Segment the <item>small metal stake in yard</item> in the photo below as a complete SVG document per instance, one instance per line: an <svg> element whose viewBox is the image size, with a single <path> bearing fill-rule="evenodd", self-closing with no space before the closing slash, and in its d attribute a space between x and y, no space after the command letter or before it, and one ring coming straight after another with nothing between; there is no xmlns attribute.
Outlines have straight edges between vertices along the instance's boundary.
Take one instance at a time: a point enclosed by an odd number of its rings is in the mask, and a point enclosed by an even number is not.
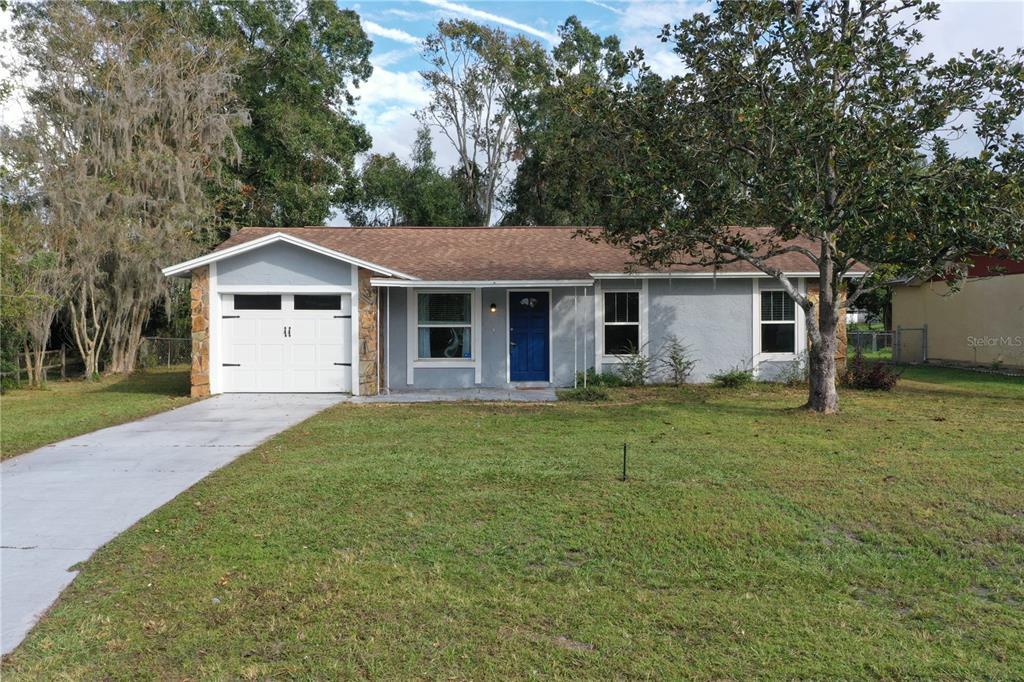
<svg viewBox="0 0 1024 682"><path fill-rule="evenodd" d="M626 482L627 478L627 459L628 447L627 443L623 443L623 459L622 476L621 480Z"/></svg>

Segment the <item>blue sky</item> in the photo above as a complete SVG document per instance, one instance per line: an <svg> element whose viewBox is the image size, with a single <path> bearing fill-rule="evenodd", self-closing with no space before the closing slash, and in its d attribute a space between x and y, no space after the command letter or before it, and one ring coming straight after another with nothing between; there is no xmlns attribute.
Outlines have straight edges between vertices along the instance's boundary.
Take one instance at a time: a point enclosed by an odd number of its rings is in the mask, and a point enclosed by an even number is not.
<svg viewBox="0 0 1024 682"><path fill-rule="evenodd" d="M358 116L373 136L375 153L395 153L407 159L417 124L412 114L426 103L428 95L417 72L424 66L417 47L418 41L430 33L441 18L466 17L512 32L518 31L551 48L559 25L570 15L577 15L589 28L602 35L614 33L620 37L624 48L640 46L655 69L667 75L677 68L677 60L668 47L656 39L661 26L710 7L710 3L685 0L586 0L545 2L527 1L484 2L467 0L410 0L373 2L339 3L356 10L374 43L372 58L375 74L359 90ZM962 0L943 3L942 19L925 26L926 48L942 59L976 47L989 48L999 46L1014 48L1024 45L1024 0ZM441 166L453 164L455 157L447 142L435 136L435 146Z"/></svg>

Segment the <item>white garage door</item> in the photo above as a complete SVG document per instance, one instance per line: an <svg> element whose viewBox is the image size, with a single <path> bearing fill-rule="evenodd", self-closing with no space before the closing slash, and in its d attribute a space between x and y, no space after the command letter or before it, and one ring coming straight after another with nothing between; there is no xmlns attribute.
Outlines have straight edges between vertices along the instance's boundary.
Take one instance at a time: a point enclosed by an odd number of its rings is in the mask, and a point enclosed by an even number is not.
<svg viewBox="0 0 1024 682"><path fill-rule="evenodd" d="M351 354L352 311L350 294L223 294L222 299L222 325L221 374L224 392L350 392L352 375Z"/></svg>

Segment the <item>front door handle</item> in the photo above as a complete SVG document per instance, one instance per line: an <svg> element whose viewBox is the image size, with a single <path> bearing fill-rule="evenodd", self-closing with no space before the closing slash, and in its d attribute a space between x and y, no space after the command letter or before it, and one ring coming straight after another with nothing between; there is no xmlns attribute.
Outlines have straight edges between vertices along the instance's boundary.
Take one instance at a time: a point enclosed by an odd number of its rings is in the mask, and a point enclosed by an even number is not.
<svg viewBox="0 0 1024 682"><path fill-rule="evenodd" d="M512 341L511 343L510 341L510 347L515 347L517 346L517 342Z"/></svg>

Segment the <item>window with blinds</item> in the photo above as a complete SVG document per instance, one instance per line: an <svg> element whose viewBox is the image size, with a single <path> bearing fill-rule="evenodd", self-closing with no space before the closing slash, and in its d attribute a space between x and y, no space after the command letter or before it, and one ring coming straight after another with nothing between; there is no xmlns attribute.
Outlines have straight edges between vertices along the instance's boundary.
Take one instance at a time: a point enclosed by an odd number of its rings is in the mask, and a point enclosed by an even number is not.
<svg viewBox="0 0 1024 682"><path fill-rule="evenodd" d="M761 295L761 353L795 353L796 329L795 303L786 291L763 291Z"/></svg>
<svg viewBox="0 0 1024 682"><path fill-rule="evenodd" d="M417 319L418 359L471 359L471 322L472 318L471 303L471 294L467 293L419 293L417 300L418 312Z"/></svg>

